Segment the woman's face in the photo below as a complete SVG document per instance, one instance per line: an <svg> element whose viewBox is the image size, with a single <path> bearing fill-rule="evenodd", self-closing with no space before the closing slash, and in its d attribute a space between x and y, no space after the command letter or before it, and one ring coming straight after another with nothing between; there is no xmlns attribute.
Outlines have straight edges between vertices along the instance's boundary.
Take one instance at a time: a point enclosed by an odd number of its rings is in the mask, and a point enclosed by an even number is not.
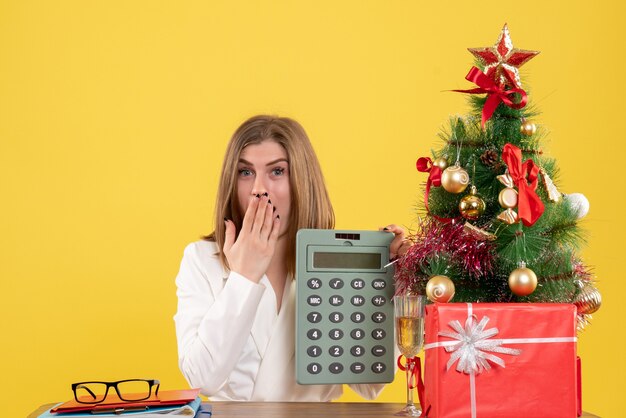
<svg viewBox="0 0 626 418"><path fill-rule="evenodd" d="M284 235L287 230L290 211L290 195L289 164L286 151L282 146L273 140L268 139L256 144L247 145L242 151L237 166L237 195L240 213L243 217L248 206L250 195L269 193L269 198L276 209L273 215L280 215L280 236Z"/></svg>

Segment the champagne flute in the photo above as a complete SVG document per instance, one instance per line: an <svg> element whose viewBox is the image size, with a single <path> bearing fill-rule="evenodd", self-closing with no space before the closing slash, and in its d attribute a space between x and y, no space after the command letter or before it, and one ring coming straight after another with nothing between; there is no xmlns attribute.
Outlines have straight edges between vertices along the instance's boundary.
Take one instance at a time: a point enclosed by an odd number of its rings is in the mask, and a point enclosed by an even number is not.
<svg viewBox="0 0 626 418"><path fill-rule="evenodd" d="M396 343L401 353L407 360L406 368L407 390L407 405L395 415L406 416L420 416L422 412L420 408L413 403L413 391L411 387L411 378L415 371L416 364L411 360L422 350L424 339L424 319L426 299L424 295L402 295L393 297L394 305L395 326L396 332Z"/></svg>

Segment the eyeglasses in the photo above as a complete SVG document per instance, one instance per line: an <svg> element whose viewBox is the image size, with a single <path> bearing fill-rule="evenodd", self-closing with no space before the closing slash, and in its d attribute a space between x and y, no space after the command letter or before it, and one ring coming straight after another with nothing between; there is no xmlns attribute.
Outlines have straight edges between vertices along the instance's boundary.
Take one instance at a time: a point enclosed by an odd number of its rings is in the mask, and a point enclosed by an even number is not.
<svg viewBox="0 0 626 418"><path fill-rule="evenodd" d="M94 404L102 402L106 399L110 387L114 388L120 400L128 402L145 400L151 396L153 386L156 386L155 395L158 395L160 384L159 380L136 379L130 379L113 382L92 381L75 383L71 385L76 401L83 404Z"/></svg>

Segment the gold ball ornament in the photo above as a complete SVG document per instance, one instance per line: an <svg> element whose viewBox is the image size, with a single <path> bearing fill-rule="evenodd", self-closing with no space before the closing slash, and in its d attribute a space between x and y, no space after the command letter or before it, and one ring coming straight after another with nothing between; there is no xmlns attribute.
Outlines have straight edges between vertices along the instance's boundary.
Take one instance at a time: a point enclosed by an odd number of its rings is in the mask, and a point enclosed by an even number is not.
<svg viewBox="0 0 626 418"><path fill-rule="evenodd" d="M535 134L537 128L535 124L529 121L523 121L520 127L520 132L525 136L531 136Z"/></svg>
<svg viewBox="0 0 626 418"><path fill-rule="evenodd" d="M579 294L576 297L574 303L576 306L579 314L591 314L596 312L600 307L602 302L601 295L597 288L590 284L586 284L581 290Z"/></svg>
<svg viewBox="0 0 626 418"><path fill-rule="evenodd" d="M433 166L435 166L439 167L442 171L446 169L448 166L448 162L446 157L439 157L433 161Z"/></svg>
<svg viewBox="0 0 626 418"><path fill-rule="evenodd" d="M453 297L455 293L455 288L454 284L450 278L444 275L438 275L430 278L426 286L426 294L429 300L433 302L446 303L450 301Z"/></svg>
<svg viewBox="0 0 626 418"><path fill-rule="evenodd" d="M466 170L465 170L459 165L453 165L455 166L447 167L443 172L441 178L441 184L444 189L449 192L457 194L462 192L466 189L469 184L469 176Z"/></svg>
<svg viewBox="0 0 626 418"><path fill-rule="evenodd" d="M532 270L522 265L522 266L512 271L508 280L508 285L513 293L518 296L527 296L533 293L537 286L537 276Z"/></svg>
<svg viewBox="0 0 626 418"><path fill-rule="evenodd" d="M462 198L459 203L459 210L461 214L465 219L470 220L476 220L484 213L486 205L483 199L477 195L476 187L472 185L470 190L470 194L467 195Z"/></svg>

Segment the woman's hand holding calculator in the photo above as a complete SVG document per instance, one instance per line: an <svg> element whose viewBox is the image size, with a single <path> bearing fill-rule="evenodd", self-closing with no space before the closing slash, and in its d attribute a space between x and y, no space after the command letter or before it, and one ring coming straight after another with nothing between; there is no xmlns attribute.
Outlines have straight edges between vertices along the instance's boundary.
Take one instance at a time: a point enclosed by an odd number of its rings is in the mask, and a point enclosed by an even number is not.
<svg viewBox="0 0 626 418"><path fill-rule="evenodd" d="M412 245L412 241L405 239L405 233L404 229L394 224L392 224L380 229L390 232L394 233L394 238L390 245L389 252L390 250L390 260L393 260L400 256L404 255Z"/></svg>
<svg viewBox="0 0 626 418"><path fill-rule="evenodd" d="M225 240L223 250L229 264L230 269L257 283L266 272L273 256L280 227L280 216L273 216L274 207L269 200L269 196L265 194L251 196L243 221L241 230L236 238L235 223L230 220L225 220L226 224Z"/></svg>

